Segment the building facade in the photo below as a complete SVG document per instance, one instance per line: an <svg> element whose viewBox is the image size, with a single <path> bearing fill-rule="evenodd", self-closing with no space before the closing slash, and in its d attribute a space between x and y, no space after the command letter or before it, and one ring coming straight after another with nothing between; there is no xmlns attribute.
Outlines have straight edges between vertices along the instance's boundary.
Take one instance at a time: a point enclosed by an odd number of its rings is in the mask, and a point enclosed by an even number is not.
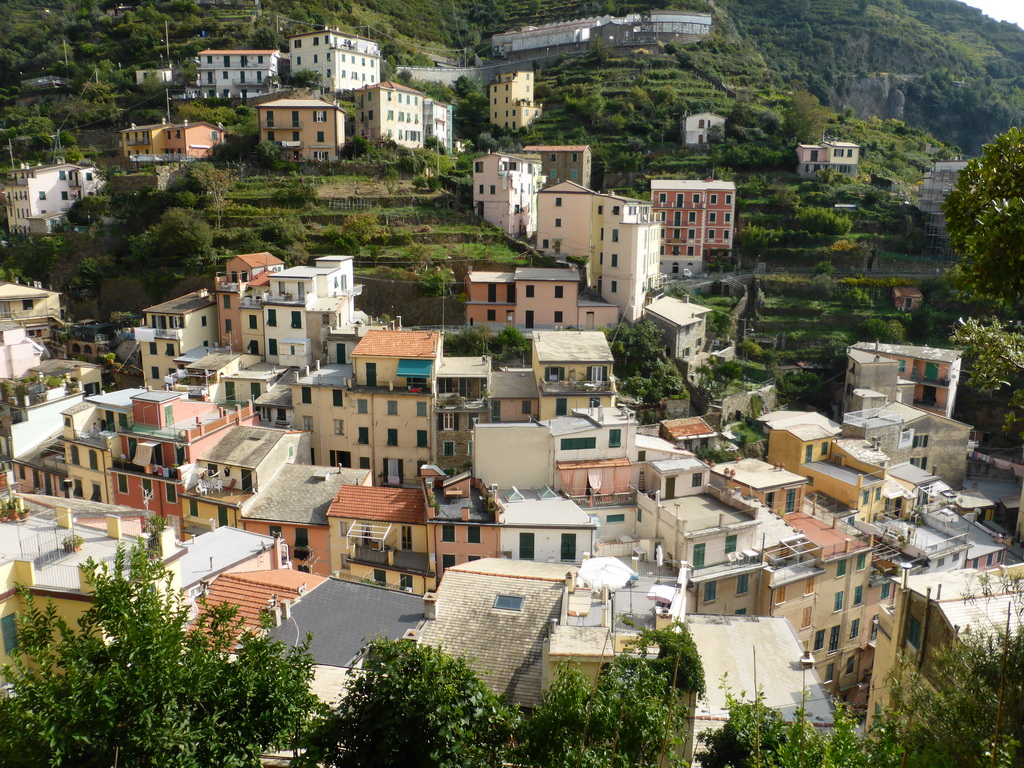
<svg viewBox="0 0 1024 768"><path fill-rule="evenodd" d="M320 75L320 86L325 91L334 93L353 90L378 83L380 79L380 45L374 40L344 32L336 28L325 28L288 36L290 53L291 73L311 71Z"/></svg>
<svg viewBox="0 0 1024 768"><path fill-rule="evenodd" d="M589 330L613 325L618 319L618 307L582 292L581 276L576 269L528 268L520 267L514 272L470 272L466 284L467 298L466 305L467 319L470 325L493 324L500 326L510 324L527 329L558 329L568 326Z"/></svg>
<svg viewBox="0 0 1024 768"><path fill-rule="evenodd" d="M229 50L207 49L198 53L195 61L197 69L197 85L201 94L208 98L239 98L244 100L276 90L276 80L278 76L281 53L274 49L247 49Z"/></svg>
<svg viewBox="0 0 1024 768"><path fill-rule="evenodd" d="M289 160L337 161L345 142L345 114L335 103L320 99L280 99L262 103L257 106L260 140L275 143L281 148L282 157Z"/></svg>
<svg viewBox="0 0 1024 768"><path fill-rule="evenodd" d="M177 358L187 351L215 346L218 339L216 303L206 288L145 309L144 313L146 325L135 328L135 340L139 342L142 356L142 367L146 385L154 389L162 389L168 384L172 384L178 370Z"/></svg>
<svg viewBox="0 0 1024 768"><path fill-rule="evenodd" d="M356 128L356 133L373 143L392 142L408 148L422 148L425 139L423 119L423 105L426 95L422 92L392 81L385 81L374 85L367 85L354 92Z"/></svg>
<svg viewBox="0 0 1024 768"><path fill-rule="evenodd" d="M523 148L524 153L540 155L542 163L543 186L550 186L568 180L587 188L591 188L592 164L592 153L589 145L531 145Z"/></svg>
<svg viewBox="0 0 1024 768"><path fill-rule="evenodd" d="M99 194L105 183L95 168L90 166L60 162L55 164L30 166L24 164L20 167L7 172L3 192L3 198L6 211L8 230L14 235L47 234L66 221L66 213L77 200Z"/></svg>
<svg viewBox="0 0 1024 768"><path fill-rule="evenodd" d="M473 184L475 213L513 237L529 237L536 231L538 218L538 193L542 184L541 163L536 156L514 155L499 153L489 153L474 160Z"/></svg>
<svg viewBox="0 0 1024 768"><path fill-rule="evenodd" d="M857 175L860 156L860 146L853 143L829 139L816 144L798 144L796 149L797 163L797 173L804 178L811 177L820 170L831 170L853 177Z"/></svg>
<svg viewBox="0 0 1024 768"><path fill-rule="evenodd" d="M685 115L680 122L683 133L683 143L689 147L706 148L715 134L712 129L718 128L718 138L722 137L726 121L726 117L708 112L697 113Z"/></svg>
<svg viewBox="0 0 1024 768"><path fill-rule="evenodd" d="M489 87L490 105L490 120L491 124L515 131L525 127L540 117L542 112L542 106L534 102L534 74L530 71L500 73Z"/></svg>
<svg viewBox="0 0 1024 768"><path fill-rule="evenodd" d="M139 125L133 124L120 131L120 147L122 156L138 162L177 162L210 158L215 147L224 141L224 128L204 121L191 122L186 120L180 123L168 123L164 120L157 124Z"/></svg>
<svg viewBox="0 0 1024 768"><path fill-rule="evenodd" d="M684 268L702 272L704 262L716 255L724 255L731 252L734 239L735 227L736 188L733 182L710 179L703 181L656 179L651 181L651 197L656 215L661 227L661 272L676 276Z"/></svg>

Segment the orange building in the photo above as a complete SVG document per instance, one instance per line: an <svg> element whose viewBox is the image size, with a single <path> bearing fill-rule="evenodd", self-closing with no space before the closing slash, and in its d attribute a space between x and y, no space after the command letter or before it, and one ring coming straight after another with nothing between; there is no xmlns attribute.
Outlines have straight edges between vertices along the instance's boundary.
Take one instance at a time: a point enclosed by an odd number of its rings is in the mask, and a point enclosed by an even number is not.
<svg viewBox="0 0 1024 768"><path fill-rule="evenodd" d="M321 99L280 99L259 104L257 108L260 141L269 141L281 147L282 157L289 160L337 161L345 142L345 114L335 103Z"/></svg>
<svg viewBox="0 0 1024 768"><path fill-rule="evenodd" d="M513 272L471 272L467 278L467 318L470 325L492 323L500 325L511 324L527 329L563 326L591 329L614 325L618 318L618 308L597 296L584 292L578 271L574 268L569 269L520 267Z"/></svg>
<svg viewBox="0 0 1024 768"><path fill-rule="evenodd" d="M436 467L427 466L421 469L424 490L428 503L427 520L436 573L440 574L452 566L481 559L500 556L500 526L495 517L492 498L482 483L467 471L453 476L447 476Z"/></svg>
<svg viewBox="0 0 1024 768"><path fill-rule="evenodd" d="M266 276L284 269L284 263L268 252L235 255L225 264L225 272L217 276L215 286L217 297L217 310L220 346L229 347L236 352L247 351L244 344L245 332L241 309L242 301L255 290L267 284ZM254 353L258 353L258 345Z"/></svg>

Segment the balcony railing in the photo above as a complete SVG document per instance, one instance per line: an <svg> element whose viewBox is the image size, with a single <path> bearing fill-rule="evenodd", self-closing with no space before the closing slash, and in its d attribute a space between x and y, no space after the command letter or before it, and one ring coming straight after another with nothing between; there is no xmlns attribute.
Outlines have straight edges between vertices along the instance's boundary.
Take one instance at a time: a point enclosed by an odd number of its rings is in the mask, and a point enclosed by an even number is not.
<svg viewBox="0 0 1024 768"><path fill-rule="evenodd" d="M385 550L380 550L365 546L355 544L351 558L352 560L379 565L388 565L388 552Z"/></svg>
<svg viewBox="0 0 1024 768"><path fill-rule="evenodd" d="M264 303L296 305L305 306L309 294L303 295L298 295L290 293L266 293L263 297Z"/></svg>
<svg viewBox="0 0 1024 768"><path fill-rule="evenodd" d="M627 506L632 505L636 503L636 490L632 488L627 491L622 492L600 493L583 494L579 495L566 494L568 498L581 507L594 507Z"/></svg>
<svg viewBox="0 0 1024 768"><path fill-rule="evenodd" d="M586 380L580 381L562 380L560 381L543 381L541 384L542 391L550 393L572 393L577 392L592 393L596 394L601 393L612 393L615 391L614 386L614 381L610 380L606 381L592 381Z"/></svg>
<svg viewBox="0 0 1024 768"><path fill-rule="evenodd" d="M762 561L762 557L760 553L753 551L747 552L736 552L728 554L726 561L693 568L693 578L705 577L727 573L733 570L760 565Z"/></svg>
<svg viewBox="0 0 1024 768"><path fill-rule="evenodd" d="M451 393L438 393L435 402L437 408L444 410L482 410L488 408L488 403L484 398L480 397L475 398L465 397Z"/></svg>
<svg viewBox="0 0 1024 768"><path fill-rule="evenodd" d="M916 370L911 372L910 379L915 382L933 384L941 386L949 386L951 380L947 377L930 376L925 373L918 373Z"/></svg>
<svg viewBox="0 0 1024 768"><path fill-rule="evenodd" d="M305 126L303 121L291 121L287 123L277 124L272 120L264 120L260 127L269 130L294 130L301 129Z"/></svg>

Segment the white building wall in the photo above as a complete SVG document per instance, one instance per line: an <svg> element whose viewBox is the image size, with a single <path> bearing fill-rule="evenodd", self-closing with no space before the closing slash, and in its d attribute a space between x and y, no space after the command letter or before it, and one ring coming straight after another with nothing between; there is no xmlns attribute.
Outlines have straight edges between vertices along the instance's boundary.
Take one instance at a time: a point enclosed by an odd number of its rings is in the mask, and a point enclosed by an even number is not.
<svg viewBox="0 0 1024 768"><path fill-rule="evenodd" d="M561 562L561 534L576 534L576 562L581 560L585 552L594 553L595 539L595 528L573 527L559 528L551 527L502 527L500 534L500 551L511 552L511 559L522 559L520 551L520 533L534 533L534 562Z"/></svg>
<svg viewBox="0 0 1024 768"><path fill-rule="evenodd" d="M351 90L380 83L380 45L375 41L342 33L337 30L320 30L290 37L290 56L292 72L315 71L320 74L323 89L334 91Z"/></svg>

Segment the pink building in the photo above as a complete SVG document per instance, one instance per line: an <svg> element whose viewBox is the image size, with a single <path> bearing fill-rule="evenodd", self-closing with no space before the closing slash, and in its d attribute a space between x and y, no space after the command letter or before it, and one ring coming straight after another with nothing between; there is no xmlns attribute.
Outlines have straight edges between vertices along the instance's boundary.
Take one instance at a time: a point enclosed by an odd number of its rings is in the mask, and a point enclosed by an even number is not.
<svg viewBox="0 0 1024 768"><path fill-rule="evenodd" d="M488 504L488 493L482 483L467 471L453 476L446 476L434 467L426 466L421 469L424 493L428 501L427 524L431 550L434 556L436 573L441 574L449 567L483 558L500 557L500 527Z"/></svg>
<svg viewBox="0 0 1024 768"><path fill-rule="evenodd" d="M665 274L680 274L684 268L695 272L702 271L704 262L717 254L727 254L731 251L735 232L735 216L736 188L734 183L709 178L703 181L691 180L656 179L651 181L651 196L656 218L662 226L661 272Z"/></svg>
<svg viewBox="0 0 1024 768"><path fill-rule="evenodd" d="M233 257L226 263L224 273L217 276L216 283L218 324L220 344L237 352L243 352L243 329L240 308L242 299L246 296L250 283L261 276L284 270L284 263L268 251L249 254L240 254ZM265 285L266 280L258 281Z"/></svg>
<svg viewBox="0 0 1024 768"><path fill-rule="evenodd" d="M818 144L798 144L796 149L797 161L797 173L802 177L811 177L820 170L827 169L833 170L846 175L856 177L858 170L860 147L853 143L828 139Z"/></svg>
<svg viewBox="0 0 1024 768"><path fill-rule="evenodd" d="M258 420L249 404L230 413L213 403L189 400L184 393L169 391L147 391L132 397L132 415L117 426L117 441L111 444L112 460L113 503L148 510L163 517L173 517L182 520L182 477L180 467L193 463L228 434L233 427L240 425L252 425Z"/></svg>
<svg viewBox="0 0 1024 768"><path fill-rule="evenodd" d="M520 268L513 272L471 272L467 278L467 318L470 325L492 323L501 325L510 324L527 329L567 326L590 329L613 325L617 322L618 308L595 295L585 292L578 271L574 268Z"/></svg>
<svg viewBox="0 0 1024 768"><path fill-rule="evenodd" d="M537 194L543 182L541 160L537 155L515 155L496 153L478 157L474 162L473 185L474 213L513 236L527 237L535 233L537 228Z"/></svg>

